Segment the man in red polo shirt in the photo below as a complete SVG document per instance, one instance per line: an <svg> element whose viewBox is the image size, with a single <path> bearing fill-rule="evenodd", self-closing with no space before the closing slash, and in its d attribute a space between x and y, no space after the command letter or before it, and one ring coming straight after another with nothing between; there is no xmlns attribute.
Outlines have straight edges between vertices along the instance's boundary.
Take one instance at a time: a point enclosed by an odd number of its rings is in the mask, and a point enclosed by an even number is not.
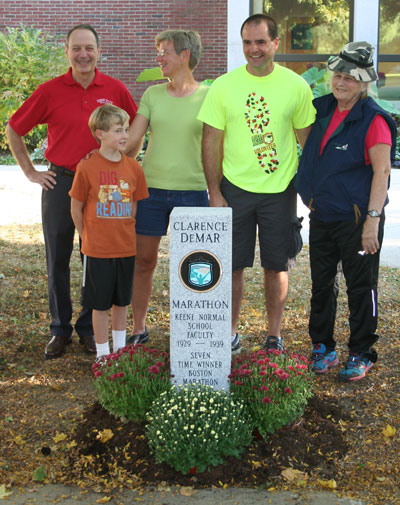
<svg viewBox="0 0 400 505"><path fill-rule="evenodd" d="M64 353L66 345L70 343L73 328L71 324L72 306L70 295L70 260L73 247L74 227L70 211L70 198L68 194L71 187L77 163L89 152L98 146L88 127L88 119L93 110L104 103L111 103L125 110L133 121L137 107L128 90L120 81L102 74L95 68L100 54L99 39L96 31L92 26L85 24L74 27L68 32L65 49L65 53L71 67L67 73L40 85L37 89L12 116L6 128L6 132L11 150L28 179L32 182L40 184L42 188L42 220L45 243L48 280L49 306L52 319L50 327L52 337L45 349L45 358L57 358ZM37 171L31 161L22 137L38 124L48 124L48 146L45 155L50 164L49 171ZM91 311L83 308L74 326L79 338L88 353L96 353L91 317Z"/></svg>

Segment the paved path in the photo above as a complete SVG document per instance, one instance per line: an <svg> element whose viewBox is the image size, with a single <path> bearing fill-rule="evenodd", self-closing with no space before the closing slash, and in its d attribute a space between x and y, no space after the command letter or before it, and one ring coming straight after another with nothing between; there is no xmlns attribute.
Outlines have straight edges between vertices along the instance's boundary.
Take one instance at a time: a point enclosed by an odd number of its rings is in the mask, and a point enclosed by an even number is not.
<svg viewBox="0 0 400 505"><path fill-rule="evenodd" d="M145 492L129 491L124 490L116 496L107 501L107 505L132 505L136 503L143 505L367 505L363 502L347 498L339 498L334 492L307 492L303 490L296 492L270 492L253 489L238 488L218 489L204 489L195 491L190 488L176 488L166 486L159 490L149 490ZM108 494L82 491L81 489L70 486L56 485L47 485L43 486L37 486L33 489L19 494L16 490L5 501L5 505L51 505L55 503L59 505L95 505Z"/></svg>
<svg viewBox="0 0 400 505"><path fill-rule="evenodd" d="M0 225L15 223L24 224L40 223L41 189L39 185L30 183L19 168L14 166L0 166ZM390 201L386 208L385 236L381 254L381 264L388 266L400 268L400 169L392 169L391 186L389 193ZM302 235L304 243L308 243L308 211L299 198L298 205L298 216L304 216Z"/></svg>

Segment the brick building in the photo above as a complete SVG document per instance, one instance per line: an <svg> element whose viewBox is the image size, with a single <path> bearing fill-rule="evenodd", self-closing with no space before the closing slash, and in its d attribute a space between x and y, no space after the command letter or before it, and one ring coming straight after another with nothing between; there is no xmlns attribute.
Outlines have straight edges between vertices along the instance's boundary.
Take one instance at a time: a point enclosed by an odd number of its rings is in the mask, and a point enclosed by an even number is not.
<svg viewBox="0 0 400 505"><path fill-rule="evenodd" d="M32 26L57 35L64 35L69 28L77 24L86 23L92 24L98 31L101 40L102 54L98 69L123 81L131 91L137 102L149 83L136 83L136 78L143 69L156 67L154 41L155 35L166 29L175 28L195 29L200 33L203 45L203 57L195 72L196 79L214 78L227 71L227 0L134 0L128 1L110 0L0 0L0 30L4 31L6 27L18 27L21 23L26 26Z"/></svg>

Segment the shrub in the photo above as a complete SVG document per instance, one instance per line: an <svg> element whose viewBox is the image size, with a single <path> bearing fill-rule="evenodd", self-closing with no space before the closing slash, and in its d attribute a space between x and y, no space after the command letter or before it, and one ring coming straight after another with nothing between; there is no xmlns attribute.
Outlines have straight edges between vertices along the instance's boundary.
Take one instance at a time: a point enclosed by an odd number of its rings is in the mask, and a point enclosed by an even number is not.
<svg viewBox="0 0 400 505"><path fill-rule="evenodd" d="M21 26L17 28L7 28L6 33L0 33L0 99L1 103L0 114L0 149L6 149L7 145L5 134L5 126L11 115L32 93L40 84L67 71L68 63L65 57L63 44L54 37L38 29ZM26 136L28 149L34 149L46 138L46 125L40 125Z"/></svg>
<svg viewBox="0 0 400 505"><path fill-rule="evenodd" d="M124 420L133 421L143 421L154 399L158 397L162 392L170 388L170 371L168 354L157 350L148 348L139 344L135 346L128 346L115 353L109 355L99 363L95 363L92 367L95 378L94 384L97 391L99 403L112 414Z"/></svg>
<svg viewBox="0 0 400 505"><path fill-rule="evenodd" d="M243 402L239 399L233 400L230 394L223 391L214 391L211 386L199 385L195 384L178 388L172 387L155 400L148 415L149 421L147 428L147 434L151 450L157 462L165 462L183 474L204 472L208 467L217 465L224 462L224 457L231 456L239 457L245 448L250 444L254 425L250 418Z"/></svg>
<svg viewBox="0 0 400 505"><path fill-rule="evenodd" d="M231 382L231 391L234 397L247 402L251 415L258 430L263 438L284 426L288 425L302 415L308 400L313 394L314 374L309 367L307 359L295 354L291 355L273 350L268 352L261 350L250 355L242 355L232 361L232 371L229 377Z"/></svg>

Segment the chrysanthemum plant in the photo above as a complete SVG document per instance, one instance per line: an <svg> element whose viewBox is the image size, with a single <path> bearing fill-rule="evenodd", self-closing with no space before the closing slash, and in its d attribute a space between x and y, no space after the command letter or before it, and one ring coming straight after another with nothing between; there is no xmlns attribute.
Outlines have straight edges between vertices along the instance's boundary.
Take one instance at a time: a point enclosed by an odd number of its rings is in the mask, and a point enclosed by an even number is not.
<svg viewBox="0 0 400 505"><path fill-rule="evenodd" d="M265 439L267 435L293 422L303 414L308 400L313 395L314 373L309 366L307 358L294 354L289 354L275 350L266 351L262 350L249 355L242 355L232 361L232 367L230 377L230 389L234 398L247 402L252 417L260 435Z"/></svg>
<svg viewBox="0 0 400 505"><path fill-rule="evenodd" d="M97 391L99 403L109 412L125 421L144 421L147 413L154 399L170 388L170 373L169 354L138 344L134 346L128 346L115 353L108 355L102 362L93 364L92 368L95 378L94 384Z"/></svg>
<svg viewBox="0 0 400 505"><path fill-rule="evenodd" d="M239 457L242 452L251 442L254 426L244 402L239 399L233 399L229 393L222 391L214 391L212 387L198 384L186 385L188 386L173 387L159 396L154 402L148 414L147 436L151 450L157 462L165 462L183 474L193 474L203 472L208 468L224 462L225 458L229 456Z"/></svg>

